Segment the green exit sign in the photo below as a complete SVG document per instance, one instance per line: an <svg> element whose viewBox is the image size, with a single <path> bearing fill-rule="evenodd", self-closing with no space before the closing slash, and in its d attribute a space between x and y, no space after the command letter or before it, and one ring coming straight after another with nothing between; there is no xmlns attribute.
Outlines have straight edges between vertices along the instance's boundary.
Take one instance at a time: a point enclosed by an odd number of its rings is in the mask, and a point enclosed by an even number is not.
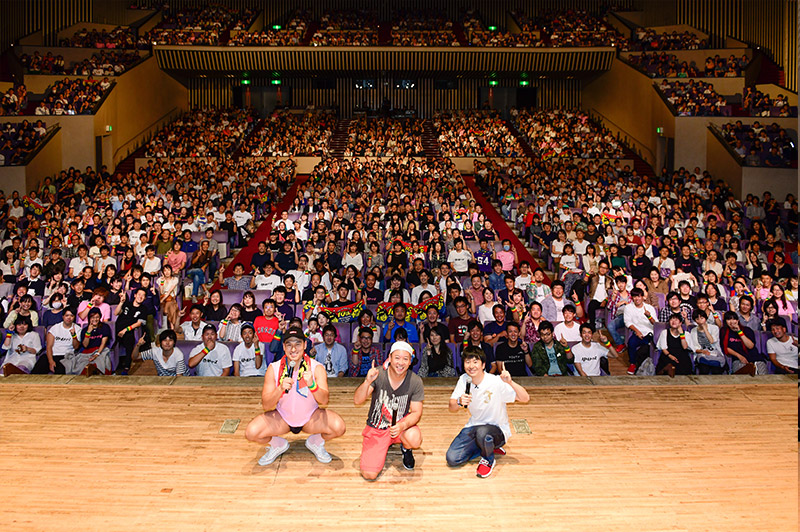
<svg viewBox="0 0 800 532"><path fill-rule="evenodd" d="M664 130L664 128L662 127L658 127L657 126L656 131L659 134L663 134Z"/></svg>

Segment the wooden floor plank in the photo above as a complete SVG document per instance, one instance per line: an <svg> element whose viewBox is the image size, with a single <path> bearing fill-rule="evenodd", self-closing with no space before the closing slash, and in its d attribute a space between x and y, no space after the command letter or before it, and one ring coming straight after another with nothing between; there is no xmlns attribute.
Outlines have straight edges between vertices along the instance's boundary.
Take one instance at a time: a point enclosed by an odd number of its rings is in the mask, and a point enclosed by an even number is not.
<svg viewBox="0 0 800 532"><path fill-rule="evenodd" d="M332 388L331 405L347 422L347 435L327 444L334 461L328 465L318 464L298 436L290 436L291 450L269 468L255 464L264 449L243 439L245 425L259 410L258 390L252 387L172 386L31 385L7 383L0 387L0 404L4 405L0 426L3 512L0 521L3 530L232 530L239 529L300 530L323 526L334 530L395 529L402 524L417 530L701 530L796 530L798 509L796 384L746 384L726 386L615 386L531 388L531 403L509 407L511 419L526 419L533 434L513 436L491 479L475 478L475 464L449 470L444 461L445 450L466 419L466 413L447 413L448 388L428 388L421 426L424 440L414 473L402 469L399 450L391 449L386 471L376 483L366 483L357 472L366 408L352 406L352 387ZM235 434L219 434L223 421L230 418L242 419Z"/></svg>

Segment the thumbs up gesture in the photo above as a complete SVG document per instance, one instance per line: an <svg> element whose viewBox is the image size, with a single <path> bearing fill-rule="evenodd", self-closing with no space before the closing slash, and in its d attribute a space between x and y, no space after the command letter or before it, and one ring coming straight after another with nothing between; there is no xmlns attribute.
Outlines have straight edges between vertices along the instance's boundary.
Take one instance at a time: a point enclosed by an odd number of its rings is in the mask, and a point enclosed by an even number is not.
<svg viewBox="0 0 800 532"><path fill-rule="evenodd" d="M371 384L372 383L377 379L379 373L379 369L376 365L375 361L373 359L371 368L368 373L366 377L366 381Z"/></svg>

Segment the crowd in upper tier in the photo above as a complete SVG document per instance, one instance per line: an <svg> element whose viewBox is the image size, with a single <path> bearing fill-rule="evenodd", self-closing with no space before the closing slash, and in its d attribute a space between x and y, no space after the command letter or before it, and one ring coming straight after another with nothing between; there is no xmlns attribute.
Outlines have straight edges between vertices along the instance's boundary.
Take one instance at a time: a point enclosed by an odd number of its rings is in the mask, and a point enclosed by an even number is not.
<svg viewBox="0 0 800 532"><path fill-rule="evenodd" d="M686 61L679 61L676 55L656 52L649 54L645 52L639 55L632 54L627 59L630 63L649 76L655 78L675 78L720 77L741 77L749 64L749 58L744 54L738 59L732 54L726 59L717 54L713 57L708 57L702 66Z"/></svg>
<svg viewBox="0 0 800 532"><path fill-rule="evenodd" d="M47 132L46 125L40 120L33 123L26 120L20 123L8 123L0 124L0 166L4 166L24 164L26 159L36 148Z"/></svg>
<svg viewBox="0 0 800 532"><path fill-rule="evenodd" d="M522 156L523 150L517 139L508 128L505 122L496 111L442 111L435 114L432 121L433 127L438 134L438 140L442 155L449 157L488 156L513 157Z"/></svg>

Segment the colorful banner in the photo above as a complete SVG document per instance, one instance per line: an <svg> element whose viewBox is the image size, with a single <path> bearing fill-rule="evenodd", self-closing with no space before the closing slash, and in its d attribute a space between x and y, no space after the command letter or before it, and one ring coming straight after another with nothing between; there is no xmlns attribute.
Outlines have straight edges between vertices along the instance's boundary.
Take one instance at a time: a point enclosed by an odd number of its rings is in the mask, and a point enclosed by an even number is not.
<svg viewBox="0 0 800 532"><path fill-rule="evenodd" d="M408 321L417 320L424 320L426 316L426 311L428 307L435 306L439 312L443 308L445 299L442 293L436 296L425 300L415 305L407 305L407 313L406 318ZM376 313L376 320L380 323L385 323L393 319L393 311L394 303L389 302L385 302L378 305Z"/></svg>
<svg viewBox="0 0 800 532"><path fill-rule="evenodd" d="M42 215L46 211L45 207L40 204L35 200L31 199L26 194L23 198L23 207L33 210L36 215Z"/></svg>
<svg viewBox="0 0 800 532"><path fill-rule="evenodd" d="M620 217L619 216L613 215L606 212L603 212L601 216L603 225L615 224L616 220Z"/></svg>
<svg viewBox="0 0 800 532"><path fill-rule="evenodd" d="M332 316L332 323L348 323L355 322L363 311L363 300L343 307L331 307L319 306L317 314L325 312ZM303 316L305 321L311 316L311 312L313 308L313 301L305 301L303 309Z"/></svg>
<svg viewBox="0 0 800 532"><path fill-rule="evenodd" d="M412 252L412 245L410 242L406 242L402 240L398 239L397 241L401 243L403 251L410 255ZM426 245L420 245L419 248L420 252L427 252L428 250L428 246Z"/></svg>

